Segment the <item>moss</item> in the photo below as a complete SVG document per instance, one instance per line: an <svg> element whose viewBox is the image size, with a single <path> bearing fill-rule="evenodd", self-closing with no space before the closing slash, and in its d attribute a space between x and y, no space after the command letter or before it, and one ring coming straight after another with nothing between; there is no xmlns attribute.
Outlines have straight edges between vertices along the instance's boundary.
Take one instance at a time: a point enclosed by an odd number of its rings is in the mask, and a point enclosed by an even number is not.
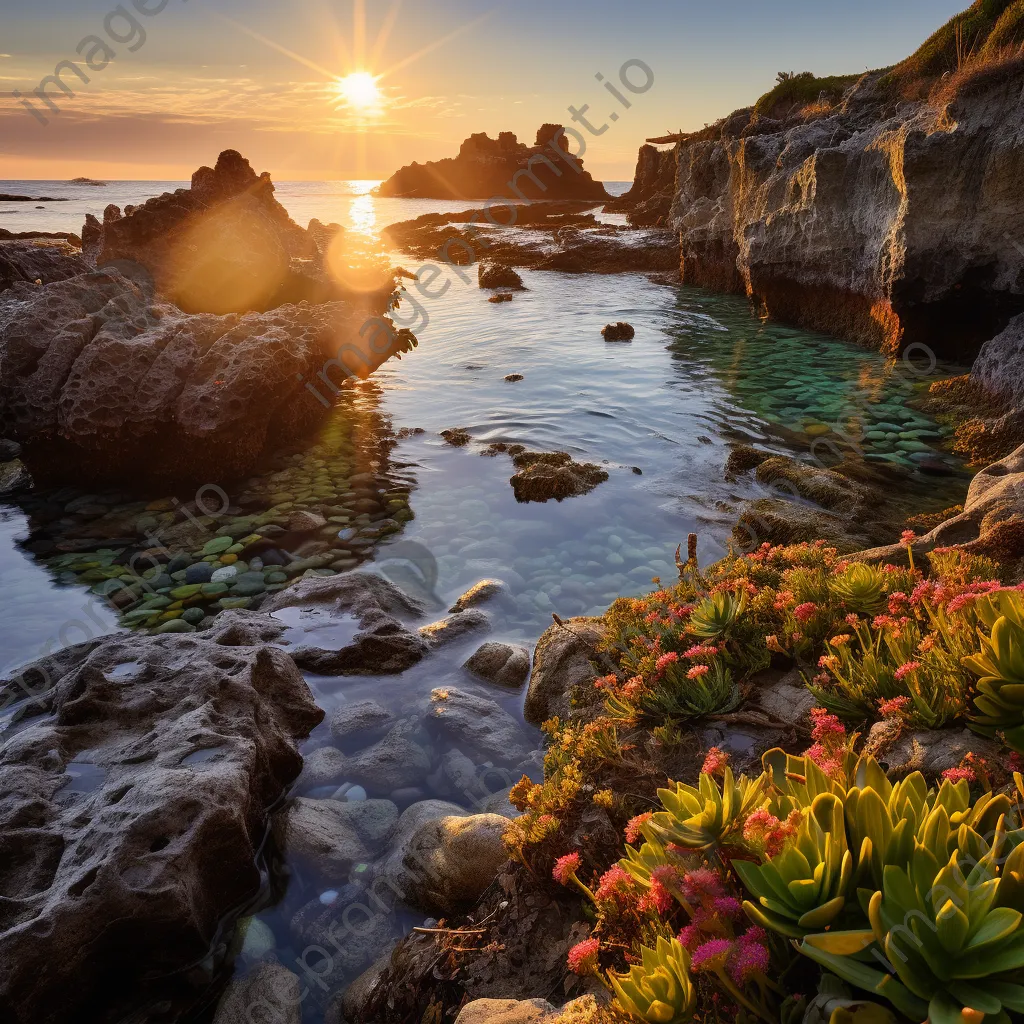
<svg viewBox="0 0 1024 1024"><path fill-rule="evenodd" d="M809 72L805 72L779 82L774 88L759 99L754 108L754 116L777 117L790 113L795 109L815 104L822 100L832 103L838 102L846 91L860 79L860 74L833 76L818 78Z"/></svg>

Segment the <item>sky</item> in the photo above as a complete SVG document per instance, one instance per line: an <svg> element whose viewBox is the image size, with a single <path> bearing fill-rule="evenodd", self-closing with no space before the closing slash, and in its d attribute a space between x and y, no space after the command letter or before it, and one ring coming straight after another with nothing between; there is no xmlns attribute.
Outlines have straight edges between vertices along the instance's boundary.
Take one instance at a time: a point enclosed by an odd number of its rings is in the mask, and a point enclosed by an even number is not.
<svg viewBox="0 0 1024 1024"><path fill-rule="evenodd" d="M586 168L603 181L632 179L638 148L646 138L695 129L755 100L772 86L779 70L842 74L891 65L910 53L968 0L719 0L521 0L499 3L447 0L113 0L0 0L0 179L185 179L227 147L237 149L277 180L385 178L403 164L454 155L470 133L511 131L531 143L540 123L572 123L571 106L606 131L588 138ZM73 61L87 83L66 66L62 76L73 96L49 89L57 114L32 94L61 61ZM354 73L372 76L377 99L338 84ZM639 62L649 67L653 81L643 93L623 87L620 72L637 88L647 80ZM45 125L13 95L30 99ZM631 104L628 108L605 87L610 84Z"/></svg>

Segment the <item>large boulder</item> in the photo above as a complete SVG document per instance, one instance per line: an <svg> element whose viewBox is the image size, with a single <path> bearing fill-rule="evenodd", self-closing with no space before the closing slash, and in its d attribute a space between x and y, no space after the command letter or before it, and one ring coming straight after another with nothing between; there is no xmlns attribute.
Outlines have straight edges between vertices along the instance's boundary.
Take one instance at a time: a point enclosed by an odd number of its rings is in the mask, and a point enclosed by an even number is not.
<svg viewBox="0 0 1024 1024"><path fill-rule="evenodd" d="M0 242L0 293L17 283L46 284L86 273L91 268L82 258L79 250L66 241L49 238L5 241Z"/></svg>
<svg viewBox="0 0 1024 1024"><path fill-rule="evenodd" d="M278 963L264 963L257 966L250 974L232 979L218 1004L213 1024L301 1024L302 1016L301 993L302 986L297 975Z"/></svg>
<svg viewBox="0 0 1024 1024"><path fill-rule="evenodd" d="M39 287L22 283L0 294L0 433L25 444L25 460L36 476L87 476L88 481L133 479L165 482L183 478L221 481L249 471L268 441L298 437L322 420L330 407L331 387L323 385L326 396L304 386L327 368L332 382L346 375L330 361L338 356L351 373L361 375L410 343L395 332L381 349L360 334L370 314L365 306L341 302L281 306L268 312L239 315L186 314L153 296L150 290L113 271L85 274Z"/></svg>
<svg viewBox="0 0 1024 1024"><path fill-rule="evenodd" d="M603 637L603 624L600 618L581 617L568 620L565 625L556 625L548 628L537 643L524 709L526 720L537 725L554 716L565 718L570 710L570 701L573 689L582 686L591 686L598 675L594 665L598 656L596 649Z"/></svg>
<svg viewBox="0 0 1024 1024"><path fill-rule="evenodd" d="M385 878L402 900L429 912L450 913L473 906L509 857L501 837L508 822L504 816L488 813L470 815L459 806L429 799L412 805L403 812L397 826L393 852L377 866L377 876Z"/></svg>
<svg viewBox="0 0 1024 1024"><path fill-rule="evenodd" d="M68 1020L117 1021L140 998L172 998L187 983L182 969L204 959L225 917L258 892L261 878L257 854L265 834L266 811L301 769L296 742L324 717L297 669L287 656L275 648L222 646L193 634L155 637L120 636L68 649L31 665L0 688L16 724L0 736L0 1003L10 1024L54 1024Z"/></svg>
<svg viewBox="0 0 1024 1024"><path fill-rule="evenodd" d="M473 751L498 763L513 764L528 756L533 746L520 724L494 700L451 687L444 687L433 690L426 720L427 727L441 740L453 744L466 751Z"/></svg>
<svg viewBox="0 0 1024 1024"><path fill-rule="evenodd" d="M912 542L914 554L919 557L936 548L959 546L970 552L988 556L1003 564L1006 571L1017 578L1021 576L1021 561L1024 557L1024 445L1009 455L979 471L972 480L962 511ZM856 557L868 561L882 561L903 564L907 563L907 548L902 543L862 550Z"/></svg>

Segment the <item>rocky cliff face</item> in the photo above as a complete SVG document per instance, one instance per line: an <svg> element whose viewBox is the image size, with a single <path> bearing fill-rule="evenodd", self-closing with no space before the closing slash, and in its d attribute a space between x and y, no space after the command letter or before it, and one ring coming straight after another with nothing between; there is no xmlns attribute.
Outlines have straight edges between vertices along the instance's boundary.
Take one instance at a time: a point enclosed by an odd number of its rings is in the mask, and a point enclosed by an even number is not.
<svg viewBox="0 0 1024 1024"><path fill-rule="evenodd" d="M1024 164L1024 110L1019 103L1024 72L1013 65L971 78L950 101L899 102L876 73L863 76L834 108L824 104L778 121L746 109L676 144L677 179L670 221L680 231L682 275L686 284L749 294L772 316L846 337L891 353L919 341L939 354L967 361L1024 308L1024 206L1019 187Z"/></svg>

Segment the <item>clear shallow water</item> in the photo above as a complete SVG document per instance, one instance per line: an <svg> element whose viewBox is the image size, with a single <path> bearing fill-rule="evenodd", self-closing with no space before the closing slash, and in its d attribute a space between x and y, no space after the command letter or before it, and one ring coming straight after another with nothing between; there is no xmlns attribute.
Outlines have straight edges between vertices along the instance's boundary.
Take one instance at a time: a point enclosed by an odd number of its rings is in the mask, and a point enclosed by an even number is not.
<svg viewBox="0 0 1024 1024"><path fill-rule="evenodd" d="M655 576L674 578L674 547L697 531L702 562L722 556L743 501L771 493L749 476L727 483L722 472L732 443L740 441L805 458L831 440L845 456L855 447L866 457L896 461L906 474L899 486L917 493L922 510L943 508L963 498L967 478L923 476L918 462L942 459L934 425L904 408L920 378L850 344L756 319L743 299L657 285L637 273L595 277L523 271L528 290L499 306L452 270L447 294L416 309L407 299L400 313L421 339L417 351L385 365L305 450L297 447L264 472L269 504L280 500L270 483L294 498L342 463L405 483L415 518L377 548L372 564L432 602L430 618L439 617L461 592L484 576L507 581L512 600L494 605L494 638L533 644L556 612L562 616L601 612L616 595L645 592ZM410 793L380 793L402 807L411 799L442 797L474 811L525 771L538 772L536 759L490 757L469 751L471 783L455 786L442 762L453 744L429 727L429 695L436 687L458 687L495 701L520 723L522 696L470 680L460 666L483 637L470 637L396 678L308 678L328 717L304 746L305 755L332 744L329 716L350 701L373 698L394 713L431 762ZM93 635L115 628L116 617L80 582L57 585L57 574L16 544L27 535L25 515L13 505L0 514L0 650L8 667L43 653L43 646L79 642L84 604L95 609ZM296 970L309 942L309 906L343 910L368 869L359 866L345 877L288 859L275 865L255 906L258 921L235 934L236 968L243 972L262 956L272 955ZM603 465L611 477L588 495L558 503L518 504L508 481L513 469L507 456L481 456L485 444L512 441ZM314 216L374 235L387 222L465 205L376 198L336 183L283 183L277 193L300 224ZM424 917L399 904L387 908L364 934L354 933L330 983L334 990L355 976L392 940ZM115 183L106 189L90 188L72 204L57 204L34 229L78 230L83 210L140 201L168 186ZM286 643L350 641L353 625L287 615ZM637 328L632 344L605 343L599 332L606 323L623 319ZM303 778L296 794L357 800L359 791L327 790ZM140 516L158 495L123 494L113 506ZM448 427L466 427L474 440L457 450L438 436ZM50 183L5 183L0 190L59 194ZM358 424L358 454L329 440ZM324 998L304 1002L307 1024L323 1019ZM23 221L0 217L0 225L21 231L38 211L23 211ZM382 421L424 432L395 440ZM521 732L527 747L539 742L535 730ZM77 518L107 514L101 507Z"/></svg>

